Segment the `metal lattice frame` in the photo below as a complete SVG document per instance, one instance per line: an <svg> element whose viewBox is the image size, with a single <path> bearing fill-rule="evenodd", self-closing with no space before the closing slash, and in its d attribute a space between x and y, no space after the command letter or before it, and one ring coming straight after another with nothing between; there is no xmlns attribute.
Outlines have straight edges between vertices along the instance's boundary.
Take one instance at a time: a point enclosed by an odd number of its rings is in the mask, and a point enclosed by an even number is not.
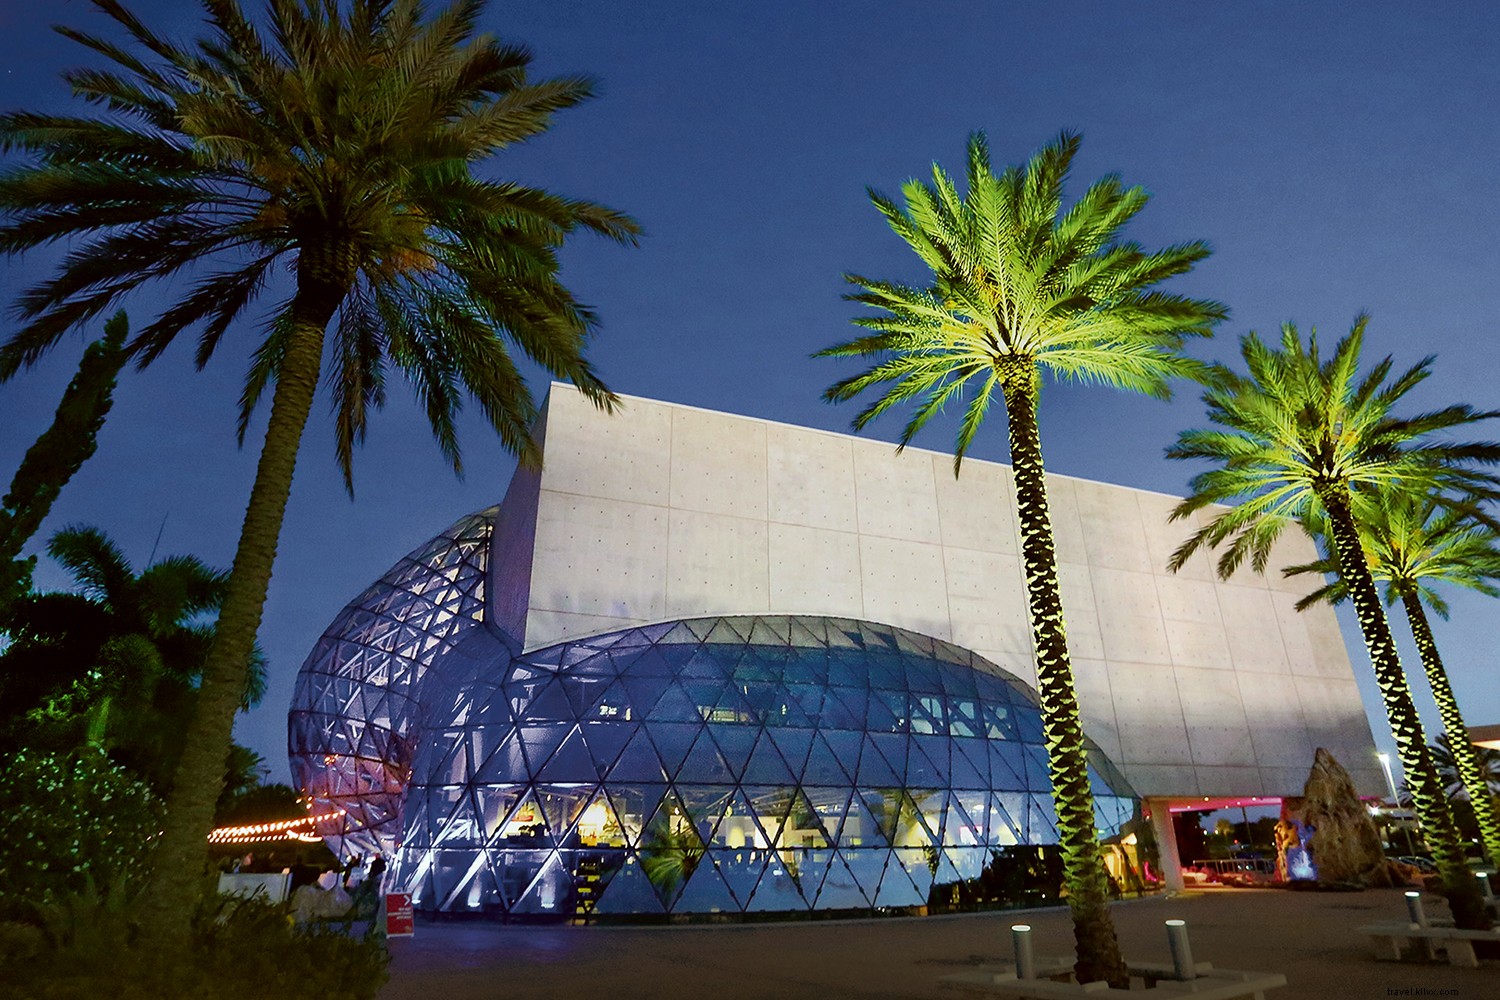
<svg viewBox="0 0 1500 1000"><path fill-rule="evenodd" d="M977 877L996 846L1057 842L1037 696L1023 682L967 650L901 629L836 618L757 616L706 618L640 627L568 642L517 657L487 632L471 636L462 652L432 671L421 694L431 722L419 741L407 795L404 843L391 872L423 908L523 916L862 908L922 905L933 885ZM1137 814L1132 791L1102 753L1089 748L1099 832L1112 837Z"/></svg>
<svg viewBox="0 0 1500 1000"><path fill-rule="evenodd" d="M498 507L463 518L402 560L343 609L300 668L289 719L289 751L294 782L313 799L314 813L343 809L344 817L319 828L336 852L392 853L400 839L403 801L412 761L412 744L423 713L416 692L429 667L483 619L489 547Z"/></svg>

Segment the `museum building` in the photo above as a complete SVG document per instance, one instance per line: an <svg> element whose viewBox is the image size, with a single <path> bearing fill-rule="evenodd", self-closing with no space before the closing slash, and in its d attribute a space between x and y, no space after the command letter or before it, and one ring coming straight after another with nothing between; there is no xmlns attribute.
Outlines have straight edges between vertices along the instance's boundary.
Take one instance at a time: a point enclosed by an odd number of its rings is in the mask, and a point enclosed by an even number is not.
<svg viewBox="0 0 1500 1000"><path fill-rule="evenodd" d="M628 396L617 414L602 414L569 385L553 384L537 432L545 456L541 472L519 469L499 505L463 518L407 556L342 610L301 667L289 721L293 777L318 808L344 811L323 833L343 854L382 852L420 909L527 917L918 907L938 888L977 877L998 847L1056 843L1008 466L968 459L955 480L949 455ZM1133 846L1149 817L1167 882L1178 878L1171 812L1299 795L1316 747L1328 748L1370 796L1384 788L1368 724L1332 609L1294 610L1305 584L1244 572L1220 582L1205 555L1170 575L1165 562L1193 526L1166 521L1177 498L1062 476L1048 476L1060 575L1099 828L1120 882L1143 875ZM1289 532L1271 565L1311 561L1311 542Z"/></svg>

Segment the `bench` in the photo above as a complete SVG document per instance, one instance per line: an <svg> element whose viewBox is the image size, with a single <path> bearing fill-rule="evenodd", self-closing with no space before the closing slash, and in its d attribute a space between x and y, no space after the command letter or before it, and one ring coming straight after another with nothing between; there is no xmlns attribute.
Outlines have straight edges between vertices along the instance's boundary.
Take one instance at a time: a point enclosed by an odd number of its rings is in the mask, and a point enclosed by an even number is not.
<svg viewBox="0 0 1500 1000"><path fill-rule="evenodd" d="M1449 964L1458 967L1475 968L1478 963L1472 945L1475 941L1500 943L1500 930L1464 930L1448 925L1423 926L1405 921L1388 921L1359 927L1357 932L1371 936L1377 960L1402 961L1404 949L1412 942L1422 943L1426 958L1432 958L1432 947L1441 947L1446 953Z"/></svg>
<svg viewBox="0 0 1500 1000"><path fill-rule="evenodd" d="M1081 984L1053 979L1018 980L1013 971L999 972L992 968L951 974L941 978L944 985L970 994L1010 998L1014 1000L1051 1000L1055 998L1130 996L1140 998L1149 991L1160 997L1191 997L1197 1000L1265 1000L1265 991L1286 985L1285 975L1213 968L1210 962L1195 964L1196 979L1183 981L1175 979L1175 971L1170 963L1129 963L1130 975L1144 979L1145 990L1115 990L1103 982ZM1038 976L1052 972L1058 963L1064 963L1063 974L1071 970L1072 961L1065 959L1038 960Z"/></svg>

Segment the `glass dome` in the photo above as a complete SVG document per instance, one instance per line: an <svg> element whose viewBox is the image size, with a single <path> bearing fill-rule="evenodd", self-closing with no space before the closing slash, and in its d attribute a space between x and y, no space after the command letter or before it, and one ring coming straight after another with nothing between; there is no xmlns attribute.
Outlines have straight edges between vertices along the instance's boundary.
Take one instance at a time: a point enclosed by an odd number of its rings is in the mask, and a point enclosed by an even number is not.
<svg viewBox="0 0 1500 1000"><path fill-rule="evenodd" d="M898 907L924 905L933 886L977 877L996 847L1057 842L1037 698L1023 682L968 650L905 630L858 621L796 616L707 617L633 628L563 643L519 656L483 628L463 638L428 672L419 698L428 723L415 740L402 843L391 871L423 909L528 917ZM1102 753L1089 746L1099 834L1110 838L1136 814L1131 790Z"/></svg>

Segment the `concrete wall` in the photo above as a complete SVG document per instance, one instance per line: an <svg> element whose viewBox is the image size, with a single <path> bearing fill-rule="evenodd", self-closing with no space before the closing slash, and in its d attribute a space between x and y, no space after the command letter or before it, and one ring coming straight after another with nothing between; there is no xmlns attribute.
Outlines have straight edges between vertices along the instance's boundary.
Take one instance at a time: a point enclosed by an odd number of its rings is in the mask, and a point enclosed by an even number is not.
<svg viewBox="0 0 1500 1000"><path fill-rule="evenodd" d="M913 448L898 455L890 444L631 397L618 415L605 417L572 388L554 384L548 405L524 641L527 648L645 622L708 614L798 613L860 618L908 628L963 645L1035 684L1009 466L969 460L955 481L949 456ZM1190 529L1166 520L1175 497L1054 475L1049 483L1070 644L1086 729L1144 796L1299 795L1316 746L1326 746L1353 773L1361 791L1378 796L1384 788L1366 718L1335 616L1326 607L1298 615L1292 605L1307 585L1243 571L1221 583L1204 556L1170 576L1165 561ZM1311 542L1288 532L1272 566L1312 559Z"/></svg>

